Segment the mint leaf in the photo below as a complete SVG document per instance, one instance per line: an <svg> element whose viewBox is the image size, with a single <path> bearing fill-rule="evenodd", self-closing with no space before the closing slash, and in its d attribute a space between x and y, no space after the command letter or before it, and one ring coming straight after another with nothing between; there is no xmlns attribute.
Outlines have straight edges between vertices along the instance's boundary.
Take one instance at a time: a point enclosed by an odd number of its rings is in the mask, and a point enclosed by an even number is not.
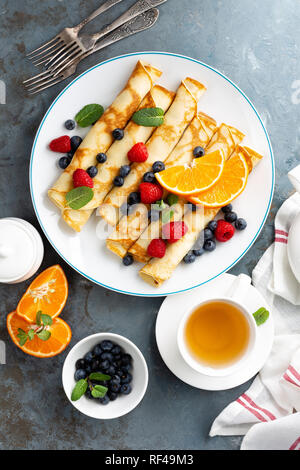
<svg viewBox="0 0 300 470"><path fill-rule="evenodd" d="M71 399L72 401L76 401L80 399L85 393L87 389L88 385L86 379L80 379L76 384L73 390L71 395Z"/></svg>
<svg viewBox="0 0 300 470"><path fill-rule="evenodd" d="M43 325L47 326L51 326L53 322L52 318L51 317L51 316L45 314L41 314L41 320L43 324Z"/></svg>
<svg viewBox="0 0 300 470"><path fill-rule="evenodd" d="M170 206L174 205L178 203L179 197L175 194L170 193L167 197L167 202L169 205Z"/></svg>
<svg viewBox="0 0 300 470"><path fill-rule="evenodd" d="M96 385L92 390L92 396L95 398L103 398L106 394L108 390L108 388L100 385Z"/></svg>
<svg viewBox="0 0 300 470"><path fill-rule="evenodd" d="M20 328L18 328L18 333L17 338L18 336L20 346L23 346L26 342L28 338L28 336L26 332Z"/></svg>
<svg viewBox="0 0 300 470"><path fill-rule="evenodd" d="M104 109L101 105L97 104L90 104L85 106L76 114L75 119L77 123L80 127L87 127L95 123L102 115L104 111Z"/></svg>
<svg viewBox="0 0 300 470"><path fill-rule="evenodd" d="M164 224L170 221L170 220L173 216L174 215L174 211L172 210L167 210L162 213L162 223Z"/></svg>
<svg viewBox="0 0 300 470"><path fill-rule="evenodd" d="M45 330L43 330L38 333L37 334L38 338L44 341L47 341L51 336L51 332L47 330L43 329Z"/></svg>
<svg viewBox="0 0 300 470"><path fill-rule="evenodd" d="M104 374L96 372L89 374L89 379L92 380L104 381L112 379L111 378L111 376Z"/></svg>
<svg viewBox="0 0 300 470"><path fill-rule="evenodd" d="M257 326L259 326L266 322L266 321L269 317L269 311L263 307L259 309L253 314L253 315L256 322Z"/></svg>
<svg viewBox="0 0 300 470"><path fill-rule="evenodd" d="M28 332L28 336L29 340L33 340L35 333L33 329L30 329Z"/></svg>
<svg viewBox="0 0 300 470"><path fill-rule="evenodd" d="M66 194L66 200L68 205L71 209L78 210L83 207L87 204L93 199L94 193L92 189L88 187L84 186L80 187L78 187L73 189Z"/></svg>
<svg viewBox="0 0 300 470"><path fill-rule="evenodd" d="M141 126L148 127L157 127L163 124L164 122L164 112L161 108L155 107L157 108L144 108L134 113L132 119L135 123Z"/></svg>
<svg viewBox="0 0 300 470"><path fill-rule="evenodd" d="M36 324L39 326L41 326L41 319L42 311L38 311L36 315Z"/></svg>
<svg viewBox="0 0 300 470"><path fill-rule="evenodd" d="M158 211L162 211L163 210L167 207L164 201L162 200L157 201L154 205L153 203L151 206L151 209Z"/></svg>

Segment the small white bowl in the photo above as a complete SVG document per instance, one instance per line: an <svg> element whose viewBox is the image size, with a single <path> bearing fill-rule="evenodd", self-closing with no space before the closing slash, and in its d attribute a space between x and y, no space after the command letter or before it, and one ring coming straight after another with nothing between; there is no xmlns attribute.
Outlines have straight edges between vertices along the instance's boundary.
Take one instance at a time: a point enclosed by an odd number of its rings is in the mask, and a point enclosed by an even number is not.
<svg viewBox="0 0 300 470"><path fill-rule="evenodd" d="M75 408L87 416L99 419L112 419L120 417L132 411L141 401L146 391L148 384L148 368L146 362L142 353L131 341L124 337L117 334L109 333L97 333L83 339L72 348L65 360L62 372L62 379L64 390L69 400ZM132 371L133 379L131 384L132 390L130 394L126 395L121 395L115 400L106 405L102 405L95 400L88 399L84 395L77 401L71 401L72 390L76 384L74 377L76 361L81 358L95 346L103 340L111 340L123 348L125 352L131 355L133 359L133 367Z"/></svg>

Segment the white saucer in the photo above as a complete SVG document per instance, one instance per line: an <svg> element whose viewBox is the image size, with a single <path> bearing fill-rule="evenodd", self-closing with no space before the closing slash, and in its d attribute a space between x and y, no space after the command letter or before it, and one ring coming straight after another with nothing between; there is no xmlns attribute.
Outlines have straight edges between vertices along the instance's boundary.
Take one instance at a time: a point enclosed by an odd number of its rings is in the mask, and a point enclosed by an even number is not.
<svg viewBox="0 0 300 470"><path fill-rule="evenodd" d="M258 327L256 347L249 359L244 363L243 368L228 376L222 377L210 377L195 371L185 362L179 352L177 344L177 330L182 317L189 307L196 303L213 297L225 295L236 276L228 274L223 274L222 276L188 293L175 295L167 297L160 308L157 318L156 325L156 339L159 351L163 360L169 369L181 380L197 388L207 390L226 390L240 385L252 378L263 366L271 350L274 336L274 326L270 308L263 297L255 287L249 285L249 295L244 301L249 310L255 312L258 308L263 307L267 308L270 313L269 319L262 325Z"/></svg>

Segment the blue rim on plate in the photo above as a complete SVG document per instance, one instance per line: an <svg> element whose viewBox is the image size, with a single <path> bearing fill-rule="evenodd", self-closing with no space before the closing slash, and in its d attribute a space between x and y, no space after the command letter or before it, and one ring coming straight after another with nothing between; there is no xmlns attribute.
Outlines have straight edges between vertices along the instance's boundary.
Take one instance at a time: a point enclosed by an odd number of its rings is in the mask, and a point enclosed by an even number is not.
<svg viewBox="0 0 300 470"><path fill-rule="evenodd" d="M250 100L242 90L238 86L222 73L216 69L198 60L182 55L168 52L146 51L126 54L115 57L102 62L90 68L77 77L68 85L64 88L50 106L41 122L36 134L33 145L30 160L29 177L31 198L36 216L45 235L50 243L62 259L77 272L94 283L110 290L129 295L148 297L161 297L185 292L191 290L207 283L216 278L233 267L248 251L252 246L258 237L264 225L270 210L271 204L273 198L275 183L275 167L273 151L269 137L266 129L258 112ZM216 275L205 281L194 286L174 292L170 292L147 294L124 291L101 283L81 271L69 262L56 247L54 243L49 236L39 216L34 197L32 181L32 170L34 154L37 141L41 130L48 115L55 104L66 91L78 80L89 72L110 62L124 58L134 56L141 56L144 55L159 55L172 56L191 61L209 69L219 75L234 87L244 98L252 108L262 127L267 140L271 156L272 170L272 186L268 206L262 222L256 234L249 245L237 259L233 263Z"/></svg>

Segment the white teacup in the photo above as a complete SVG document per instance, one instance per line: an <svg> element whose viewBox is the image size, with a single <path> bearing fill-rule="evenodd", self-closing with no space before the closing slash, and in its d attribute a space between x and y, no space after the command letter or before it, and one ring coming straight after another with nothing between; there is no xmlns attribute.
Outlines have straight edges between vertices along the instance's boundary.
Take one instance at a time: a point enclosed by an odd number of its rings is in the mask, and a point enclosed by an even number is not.
<svg viewBox="0 0 300 470"><path fill-rule="evenodd" d="M226 376L231 374L242 367L244 363L248 360L254 349L256 344L257 325L253 316L253 312L249 312L243 300L252 280L247 276L242 274L236 278L225 297L207 299L204 301L189 307L182 319L178 328L177 341L180 353L187 364L195 370L203 374L216 377L221 376ZM189 319L195 310L201 306L212 302L220 302L227 303L237 308L247 321L249 328L249 336L246 348L241 355L234 362L227 366L209 366L194 357L191 353L187 345L185 335L186 326Z"/></svg>

